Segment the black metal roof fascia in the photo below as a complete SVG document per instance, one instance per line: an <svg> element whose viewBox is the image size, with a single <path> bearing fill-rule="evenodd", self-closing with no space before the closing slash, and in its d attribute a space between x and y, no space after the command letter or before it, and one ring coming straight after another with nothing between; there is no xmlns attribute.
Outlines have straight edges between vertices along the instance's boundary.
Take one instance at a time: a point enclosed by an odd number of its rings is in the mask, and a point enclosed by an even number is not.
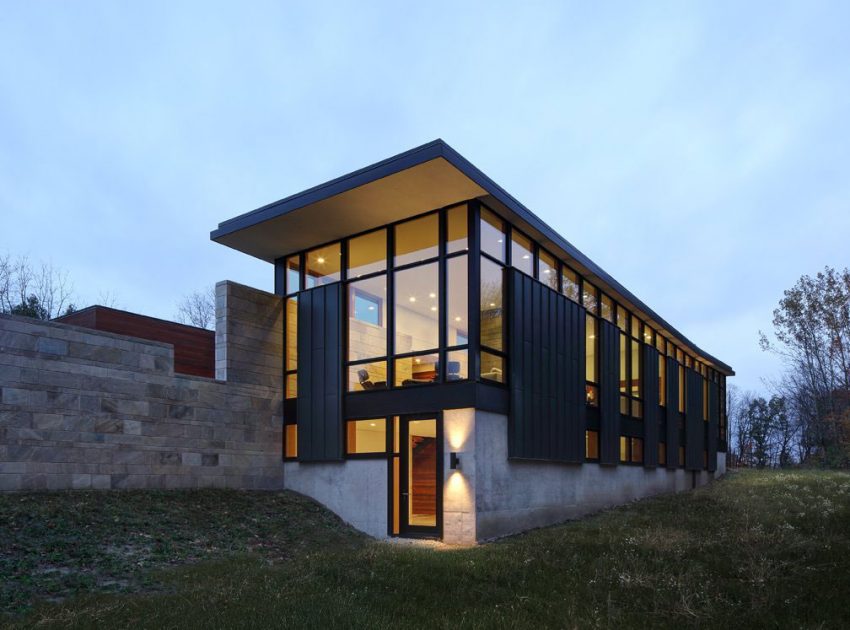
<svg viewBox="0 0 850 630"><path fill-rule="evenodd" d="M487 191L495 198L514 212L535 229L544 235L612 289L656 321L673 335L696 350L719 367L734 376L734 370L728 365L702 350L645 304L615 279L550 227L521 203L443 141L443 157Z"/></svg>
<svg viewBox="0 0 850 630"><path fill-rule="evenodd" d="M426 162L442 155L442 148L448 146L444 141L438 139L425 144L293 195L220 223L217 229L212 231L210 235L211 240L216 240L224 236L267 220L275 218L307 205L317 202Z"/></svg>
<svg viewBox="0 0 850 630"><path fill-rule="evenodd" d="M377 180L438 157L442 157L566 253L613 290L653 319L670 333L714 363L720 369L734 376L734 370L728 365L702 350L584 254L556 232L520 202L440 138L430 142L299 193L223 222L209 235L212 240L285 214L294 210Z"/></svg>

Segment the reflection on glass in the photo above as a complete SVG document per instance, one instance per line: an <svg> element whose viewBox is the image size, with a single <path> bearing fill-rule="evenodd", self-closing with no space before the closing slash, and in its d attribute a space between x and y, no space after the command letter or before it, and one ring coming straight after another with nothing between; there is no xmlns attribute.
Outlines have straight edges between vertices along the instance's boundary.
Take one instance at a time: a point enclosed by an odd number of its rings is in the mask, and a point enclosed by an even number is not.
<svg viewBox="0 0 850 630"><path fill-rule="evenodd" d="M511 243L511 263L513 267L529 275L533 275L533 244L531 239L513 229Z"/></svg>
<svg viewBox="0 0 850 630"><path fill-rule="evenodd" d="M463 255L447 260L447 297L446 320L447 342L448 346L464 345L468 343L468 281L467 256Z"/></svg>
<svg viewBox="0 0 850 630"><path fill-rule="evenodd" d="M438 243L439 213L433 213L423 217L399 224L395 228L395 265L400 266L436 257L438 253Z"/></svg>
<svg viewBox="0 0 850 630"><path fill-rule="evenodd" d="M504 358L487 352L481 351L481 378L501 383L505 383L504 364Z"/></svg>
<svg viewBox="0 0 850 630"><path fill-rule="evenodd" d="M446 380L451 381L464 380L468 378L468 349L449 351L447 354L447 361Z"/></svg>
<svg viewBox="0 0 850 630"><path fill-rule="evenodd" d="M621 331L628 332L628 313L623 307L618 305L616 309L616 322Z"/></svg>
<svg viewBox="0 0 850 630"><path fill-rule="evenodd" d="M498 350L503 350L504 342L504 320L502 311L503 303L503 280L504 276L502 267L486 258L482 257L480 268L481 283L480 292L480 341L483 346Z"/></svg>
<svg viewBox="0 0 850 630"><path fill-rule="evenodd" d="M437 521L437 499L436 494L437 458L436 419L410 420L408 426L408 438L406 448L407 459L408 525L434 527Z"/></svg>
<svg viewBox="0 0 850 630"><path fill-rule="evenodd" d="M386 275L382 274L378 276L350 283L348 287L348 305L349 311L348 326L349 360L354 361L385 356L387 352L386 307Z"/></svg>
<svg viewBox="0 0 850 630"><path fill-rule="evenodd" d="M347 422L346 441L347 454L386 453L386 418L375 418L373 419L356 420Z"/></svg>
<svg viewBox="0 0 850 630"><path fill-rule="evenodd" d="M596 385L586 384L586 404L594 407L598 406L598 388Z"/></svg>
<svg viewBox="0 0 850 630"><path fill-rule="evenodd" d="M598 292L597 288L585 280L583 283L583 290L582 301L583 305L589 313L597 314L598 298Z"/></svg>
<svg viewBox="0 0 850 630"><path fill-rule="evenodd" d="M395 387L408 387L433 383L438 380L439 374L439 355L435 353L431 354L419 355L411 357L400 358L395 360Z"/></svg>
<svg viewBox="0 0 850 630"><path fill-rule="evenodd" d="M374 361L376 362L361 363L348 366L348 391L352 392L373 390L378 389L385 389L387 386L387 365L386 361Z"/></svg>
<svg viewBox="0 0 850 630"><path fill-rule="evenodd" d="M289 294L295 293L301 289L300 280L300 269L299 256L297 255L291 257L286 260L286 293Z"/></svg>
<svg viewBox="0 0 850 630"><path fill-rule="evenodd" d="M297 457L297 424L290 424L285 426L285 458L293 458Z"/></svg>
<svg viewBox="0 0 850 630"><path fill-rule="evenodd" d="M439 320L438 267L436 262L395 272L395 353L400 354L420 350L426 350L438 347Z"/></svg>
<svg viewBox="0 0 850 630"><path fill-rule="evenodd" d="M350 279L385 270L387 266L387 235L386 228L350 239L348 251L348 278Z"/></svg>
<svg viewBox="0 0 850 630"><path fill-rule="evenodd" d="M449 209L447 212L447 238L446 251L449 253L468 250L468 244L467 240L468 232L467 205L466 204Z"/></svg>
<svg viewBox="0 0 850 630"><path fill-rule="evenodd" d="M481 250L500 261L504 262L506 250L504 222L493 213L482 207L480 226Z"/></svg>
<svg viewBox="0 0 850 630"><path fill-rule="evenodd" d="M629 462L629 445L628 438L624 436L620 436L620 462L625 463Z"/></svg>
<svg viewBox="0 0 850 630"><path fill-rule="evenodd" d="M562 291L564 295L575 302L579 302L579 279L577 274L572 270L565 266L562 266L561 277L562 275Z"/></svg>
<svg viewBox="0 0 850 630"><path fill-rule="evenodd" d="M297 373L290 373L285 376L286 387L285 385L285 397L288 399L297 398Z"/></svg>
<svg viewBox="0 0 850 630"><path fill-rule="evenodd" d="M543 249L539 249L538 272L538 277L539 281L557 291L558 289L558 283L557 264L555 258Z"/></svg>
<svg viewBox="0 0 850 630"><path fill-rule="evenodd" d="M666 359L662 356L661 356L658 363L659 385L659 404L662 406L666 406Z"/></svg>
<svg viewBox="0 0 850 630"><path fill-rule="evenodd" d="M601 299L601 316L606 320L613 323L614 321L614 304L612 300L608 295L602 294Z"/></svg>
<svg viewBox="0 0 850 630"><path fill-rule="evenodd" d="M339 242L310 251L306 254L305 273L305 283L307 289L339 281L341 276L341 248Z"/></svg>

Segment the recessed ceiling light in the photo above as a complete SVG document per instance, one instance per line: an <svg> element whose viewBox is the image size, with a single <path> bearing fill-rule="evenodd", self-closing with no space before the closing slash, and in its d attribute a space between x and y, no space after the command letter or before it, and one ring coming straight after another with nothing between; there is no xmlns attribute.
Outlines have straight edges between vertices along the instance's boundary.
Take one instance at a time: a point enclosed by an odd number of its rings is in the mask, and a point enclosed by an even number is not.
<svg viewBox="0 0 850 630"><path fill-rule="evenodd" d="M491 302L489 305L491 307L495 307L496 305L496 304Z"/></svg>
<svg viewBox="0 0 850 630"><path fill-rule="evenodd" d="M546 274L548 274L552 271L549 269L545 269L544 272Z"/></svg>
<svg viewBox="0 0 850 630"><path fill-rule="evenodd" d="M433 293L429 293L429 298L436 298L436 294L432 292Z"/></svg>
<svg viewBox="0 0 850 630"><path fill-rule="evenodd" d="M523 255L523 259L526 260L524 259L529 259L529 255L527 254L525 255Z"/></svg>
<svg viewBox="0 0 850 630"><path fill-rule="evenodd" d="M410 303L416 302L416 298L413 296L409 297L409 299Z"/></svg>
<svg viewBox="0 0 850 630"><path fill-rule="evenodd" d="M432 306L431 305L430 310L435 312L436 310L437 312L437 308L436 306Z"/></svg>
<svg viewBox="0 0 850 630"><path fill-rule="evenodd" d="M375 310L375 307L374 306L370 306L369 305L368 310L373 311Z"/></svg>
<svg viewBox="0 0 850 630"><path fill-rule="evenodd" d="M320 264L323 264L325 261L324 257L321 257L321 256L317 258L317 262Z"/></svg>
<svg viewBox="0 0 850 630"><path fill-rule="evenodd" d="M456 316L455 319L456 322L460 322L461 321L461 317L460 316Z"/></svg>
<svg viewBox="0 0 850 630"><path fill-rule="evenodd" d="M376 423L372 422L369 426L374 427L376 426Z"/></svg>
<svg viewBox="0 0 850 630"><path fill-rule="evenodd" d="M498 239L497 243L498 242L499 243L503 243L503 239Z"/></svg>

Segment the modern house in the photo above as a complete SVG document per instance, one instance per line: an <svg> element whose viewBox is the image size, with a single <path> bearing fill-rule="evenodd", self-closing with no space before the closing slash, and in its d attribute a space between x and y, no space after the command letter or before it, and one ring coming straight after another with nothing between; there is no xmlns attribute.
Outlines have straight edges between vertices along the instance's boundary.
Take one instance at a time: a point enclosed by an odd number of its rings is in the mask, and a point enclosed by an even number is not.
<svg viewBox="0 0 850 630"><path fill-rule="evenodd" d="M211 239L274 265L275 290L284 303L284 485L321 501L359 529L376 536L433 536L451 542L473 542L557 522L649 494L693 488L724 472L726 443L725 380L734 370L701 349L443 141L438 140L219 224Z"/></svg>

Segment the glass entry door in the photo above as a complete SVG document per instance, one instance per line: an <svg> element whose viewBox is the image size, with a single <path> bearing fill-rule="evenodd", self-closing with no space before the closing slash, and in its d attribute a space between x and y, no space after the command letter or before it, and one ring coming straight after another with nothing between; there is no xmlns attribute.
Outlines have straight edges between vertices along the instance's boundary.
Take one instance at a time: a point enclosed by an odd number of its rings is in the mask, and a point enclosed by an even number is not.
<svg viewBox="0 0 850 630"><path fill-rule="evenodd" d="M402 416L400 420L400 471L398 487L399 521L400 535L439 535L442 524L442 481L441 477L442 453L442 436L441 425L437 417L411 416Z"/></svg>

